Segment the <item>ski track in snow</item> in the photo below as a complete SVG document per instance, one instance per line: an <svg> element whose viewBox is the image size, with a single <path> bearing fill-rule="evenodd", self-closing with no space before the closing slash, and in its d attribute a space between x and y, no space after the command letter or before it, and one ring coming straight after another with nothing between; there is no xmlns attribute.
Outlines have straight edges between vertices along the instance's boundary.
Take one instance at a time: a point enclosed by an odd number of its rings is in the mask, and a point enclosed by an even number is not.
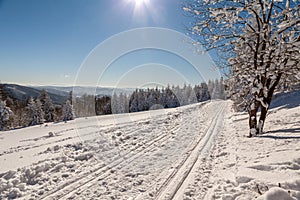
<svg viewBox="0 0 300 200"><path fill-rule="evenodd" d="M219 109L205 132L205 135L197 140L195 144L188 154L188 156L181 162L179 166L176 167L157 192L155 199L167 200L174 199L183 199L186 194L189 195L188 193L185 194L185 190L191 183L195 177L193 177L196 169L202 164L202 160L199 158L205 158L210 150L213 144L216 135L221 128L220 124L224 116L224 107L225 107L224 103L217 109Z"/></svg>
<svg viewBox="0 0 300 200"><path fill-rule="evenodd" d="M162 200L175 199L192 200L205 199L248 200L256 198L263 200L269 199L276 200L284 198L293 200L300 199L300 184L299 127L300 105L291 108L279 107L270 110L265 129L265 134L251 139L247 138L247 114L233 112L230 101L211 101L178 108L126 114L81 118L65 123L55 123L4 132L0 132L0 199L24 199L28 200L41 199L47 200L56 199L145 200Z"/></svg>
<svg viewBox="0 0 300 200"><path fill-rule="evenodd" d="M0 160L3 164L0 168L0 198L45 199L163 199L171 193L173 197L185 195L184 190L190 185L191 174L204 163L203 159L211 148L214 138L220 127L220 122L223 116L223 109L226 103L222 101L212 101L173 109L159 110L140 113L84 118L65 123L49 124L6 132L1 135L0 146Z"/></svg>

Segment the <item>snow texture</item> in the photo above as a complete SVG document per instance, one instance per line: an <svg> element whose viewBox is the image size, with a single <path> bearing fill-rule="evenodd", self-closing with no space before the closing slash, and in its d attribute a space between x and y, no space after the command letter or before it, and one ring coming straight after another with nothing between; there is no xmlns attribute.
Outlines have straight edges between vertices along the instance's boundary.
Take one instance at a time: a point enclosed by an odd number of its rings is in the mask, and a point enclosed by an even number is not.
<svg viewBox="0 0 300 200"><path fill-rule="evenodd" d="M247 138L247 126L248 120L246 114L233 112L231 101L210 101L176 108L135 113L111 115L76 119L66 123L48 123L38 126L28 127L23 129L0 132L0 199L142 199L235 199L244 200L257 198L262 199L300 199L300 181L299 174L300 166L299 129L300 107L286 108L280 107L271 109L266 124L266 134L252 138Z"/></svg>

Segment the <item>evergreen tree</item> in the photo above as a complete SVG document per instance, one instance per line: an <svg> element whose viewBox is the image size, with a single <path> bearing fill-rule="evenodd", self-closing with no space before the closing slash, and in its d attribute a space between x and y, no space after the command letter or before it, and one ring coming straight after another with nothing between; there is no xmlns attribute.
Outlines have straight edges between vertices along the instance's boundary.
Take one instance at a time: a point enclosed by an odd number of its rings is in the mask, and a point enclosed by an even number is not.
<svg viewBox="0 0 300 200"><path fill-rule="evenodd" d="M129 103L129 107L130 105L129 110L131 112L138 112L138 91L136 90L131 96Z"/></svg>
<svg viewBox="0 0 300 200"><path fill-rule="evenodd" d="M10 108L6 106L6 102L0 100L0 131L3 130L5 130L7 128L8 124L9 121L11 116L13 115L13 113Z"/></svg>
<svg viewBox="0 0 300 200"><path fill-rule="evenodd" d="M3 86L4 88L3 83L2 85L0 80L0 101L4 100L3 99Z"/></svg>
<svg viewBox="0 0 300 200"><path fill-rule="evenodd" d="M144 92L141 88L138 93L138 100L137 98L138 104L138 111L145 111L146 103L147 99L146 92Z"/></svg>
<svg viewBox="0 0 300 200"><path fill-rule="evenodd" d="M69 100L71 105L73 105L73 91L70 91L68 96L68 100Z"/></svg>
<svg viewBox="0 0 300 200"><path fill-rule="evenodd" d="M215 82L211 80L209 80L208 83L208 90L210 94L211 98L212 99L216 99L216 92L215 87L216 89L215 84Z"/></svg>
<svg viewBox="0 0 300 200"><path fill-rule="evenodd" d="M112 114L111 103L111 97L107 96L102 96L104 97L95 97L95 107L96 115L111 114Z"/></svg>
<svg viewBox="0 0 300 200"><path fill-rule="evenodd" d="M33 98L30 98L30 99L27 106L28 118L28 125L31 126L41 124L44 122L44 112L43 112L40 100L38 98L35 102Z"/></svg>
<svg viewBox="0 0 300 200"><path fill-rule="evenodd" d="M219 84L220 82L220 87L219 85L220 89L220 99L221 99L225 100L226 98L225 89L223 77L221 77Z"/></svg>
<svg viewBox="0 0 300 200"><path fill-rule="evenodd" d="M201 97L198 101L200 102L210 100L211 98L211 96L209 92L208 85L205 83L201 83Z"/></svg>
<svg viewBox="0 0 300 200"><path fill-rule="evenodd" d="M120 100L118 95L116 95L118 94L114 92L112 96L111 103L111 109L113 114L117 114L121 112L120 109Z"/></svg>
<svg viewBox="0 0 300 200"><path fill-rule="evenodd" d="M125 109L126 105L126 95L125 95L122 93L120 93L119 98L119 113L125 113L126 111L126 107Z"/></svg>
<svg viewBox="0 0 300 200"><path fill-rule="evenodd" d="M56 114L55 112L55 108L50 98L50 97L45 100L44 109L44 117L46 121L47 122L51 122L55 121Z"/></svg>
<svg viewBox="0 0 300 200"><path fill-rule="evenodd" d="M65 121L73 120L75 118L74 114L73 107L68 99L63 106L62 120Z"/></svg>
<svg viewBox="0 0 300 200"><path fill-rule="evenodd" d="M46 122L52 122L54 121L56 116L55 109L55 108L49 95L45 90L42 90L41 94L39 98L42 106L42 109L44 113L44 118Z"/></svg>

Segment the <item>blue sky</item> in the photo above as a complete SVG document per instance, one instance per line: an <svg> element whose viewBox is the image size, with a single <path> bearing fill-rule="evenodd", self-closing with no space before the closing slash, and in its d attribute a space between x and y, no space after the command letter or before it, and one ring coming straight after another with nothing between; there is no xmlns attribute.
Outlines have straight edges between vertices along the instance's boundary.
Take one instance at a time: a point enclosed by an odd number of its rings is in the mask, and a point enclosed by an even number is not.
<svg viewBox="0 0 300 200"><path fill-rule="evenodd" d="M94 82L89 82L89 75L84 77L85 81L76 82L76 78L83 65L84 61L95 47L116 34L136 28L149 27L163 27L185 33L184 24L188 24L188 19L184 17L180 7L180 0L86 0L4 0L0 1L0 77L2 83L9 82L30 85L70 85L75 84L94 85ZM116 86L117 81L120 87L136 87L147 83L136 81L134 77L138 77L143 80L143 73L150 74L148 69L152 69L154 81L174 84L180 81L172 76L168 76L168 72L164 70L154 71L161 67L175 70L193 85L199 79L193 76L194 72L188 68L193 68L183 59L171 53L153 49L148 49L131 52L116 58L107 73L97 79L100 86ZM127 77L123 75L133 69L138 69ZM123 48L121 42L114 48ZM154 76L156 72L160 76ZM150 75L148 82L151 82ZM101 65L101 59L98 64Z"/></svg>

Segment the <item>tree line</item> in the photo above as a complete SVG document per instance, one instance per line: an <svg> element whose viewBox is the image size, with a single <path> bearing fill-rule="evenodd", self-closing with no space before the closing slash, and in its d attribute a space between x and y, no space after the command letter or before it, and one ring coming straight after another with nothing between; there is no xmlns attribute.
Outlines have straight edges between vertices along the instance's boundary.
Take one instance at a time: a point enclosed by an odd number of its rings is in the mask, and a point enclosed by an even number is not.
<svg viewBox="0 0 300 200"><path fill-rule="evenodd" d="M0 130L7 130L11 129L37 125L50 122L55 122L72 120L76 117L85 117L99 115L126 113L145 111L166 108L173 108L186 105L209 100L212 99L225 99L225 94L223 80L217 79L213 81L211 80L206 83L202 83L193 87L185 84L183 87L175 86L168 86L165 88L157 88L137 89L130 95L119 93L120 94L114 93L110 96L89 95L75 96L71 90L67 99L63 105L54 105L49 95L46 90L42 90L39 97L35 99L31 97L25 101L10 98L9 96L5 96L0 87Z"/></svg>
<svg viewBox="0 0 300 200"><path fill-rule="evenodd" d="M209 100L212 99L225 99L226 95L224 89L223 79L219 80L217 79L208 81L208 83L202 83L193 87L185 84L183 87L175 86L168 86L165 88L158 88L136 89L130 96L123 93L114 93L110 96L104 95L106 96L83 95L83 96L74 98L74 109L77 117L84 117L98 115L113 114L137 112L151 110L166 108L173 108L186 105Z"/></svg>
<svg viewBox="0 0 300 200"><path fill-rule="evenodd" d="M42 124L46 122L51 122L66 121L74 119L75 115L74 114L73 108L70 102L70 96L63 105L54 105L49 95L46 90L42 90L40 96L35 99L31 97L27 100L23 100L13 99L9 96L5 96L0 87L0 130L6 130L15 128L19 128L36 125Z"/></svg>

